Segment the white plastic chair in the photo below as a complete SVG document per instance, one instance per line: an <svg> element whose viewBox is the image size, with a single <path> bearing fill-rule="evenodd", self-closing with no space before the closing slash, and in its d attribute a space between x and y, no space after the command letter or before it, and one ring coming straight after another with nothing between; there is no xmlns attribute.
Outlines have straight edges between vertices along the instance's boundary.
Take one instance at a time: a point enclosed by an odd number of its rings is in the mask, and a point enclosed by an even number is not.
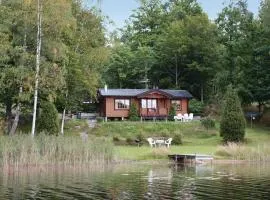
<svg viewBox="0 0 270 200"><path fill-rule="evenodd" d="M169 148L171 144L172 140L172 138L169 138L169 139L165 141L165 143L167 146L167 148Z"/></svg>
<svg viewBox="0 0 270 200"><path fill-rule="evenodd" d="M183 116L180 112L179 114L176 115L178 116L174 116L174 120L177 121L178 120L183 121Z"/></svg>
<svg viewBox="0 0 270 200"><path fill-rule="evenodd" d="M192 121L193 119L193 113L190 113L188 119L189 117L189 121Z"/></svg>
<svg viewBox="0 0 270 200"><path fill-rule="evenodd" d="M150 147L151 145L151 149L154 145L156 148L156 144L153 138L147 138L147 142L148 140Z"/></svg>
<svg viewBox="0 0 270 200"><path fill-rule="evenodd" d="M189 120L189 116L186 112L183 117L183 121L186 122Z"/></svg>

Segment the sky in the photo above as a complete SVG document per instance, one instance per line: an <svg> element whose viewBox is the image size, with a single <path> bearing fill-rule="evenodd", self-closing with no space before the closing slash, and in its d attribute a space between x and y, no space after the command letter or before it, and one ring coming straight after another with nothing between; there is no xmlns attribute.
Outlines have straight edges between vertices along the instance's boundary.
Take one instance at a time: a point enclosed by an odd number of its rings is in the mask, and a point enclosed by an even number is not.
<svg viewBox="0 0 270 200"><path fill-rule="evenodd" d="M115 29L123 27L125 24L125 20L127 20L132 13L132 10L136 9L139 5L137 1L138 0L102 0L100 4L101 9L103 14L109 17L114 23L114 25L110 25L106 27L110 30L108 31L112 31ZM222 10L224 1L225 2L229 2L229 0L198 0L198 1L201 5L202 6L204 11L208 14L211 19L215 19L218 13ZM258 10L260 3L261 0L248 0L249 8L249 10L256 14L258 13Z"/></svg>

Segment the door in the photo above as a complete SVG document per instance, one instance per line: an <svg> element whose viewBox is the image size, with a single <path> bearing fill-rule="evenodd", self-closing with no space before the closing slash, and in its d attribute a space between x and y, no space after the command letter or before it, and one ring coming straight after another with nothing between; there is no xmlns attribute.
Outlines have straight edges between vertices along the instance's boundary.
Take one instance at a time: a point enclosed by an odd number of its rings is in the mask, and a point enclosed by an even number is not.
<svg viewBox="0 0 270 200"><path fill-rule="evenodd" d="M158 114L158 110L157 99L142 99L141 102L142 115L151 116L157 116Z"/></svg>

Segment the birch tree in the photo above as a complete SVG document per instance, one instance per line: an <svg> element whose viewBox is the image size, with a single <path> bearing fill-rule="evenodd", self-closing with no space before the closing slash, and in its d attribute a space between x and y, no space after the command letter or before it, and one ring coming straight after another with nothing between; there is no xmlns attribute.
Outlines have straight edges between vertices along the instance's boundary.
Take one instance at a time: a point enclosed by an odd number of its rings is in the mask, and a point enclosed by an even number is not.
<svg viewBox="0 0 270 200"><path fill-rule="evenodd" d="M39 78L40 64L41 43L41 37L42 31L41 27L42 19L42 0L37 0L37 36L36 55L36 68L35 81L34 96L34 100L33 115L32 126L31 135L34 136L35 134L36 119L37 109L38 91Z"/></svg>

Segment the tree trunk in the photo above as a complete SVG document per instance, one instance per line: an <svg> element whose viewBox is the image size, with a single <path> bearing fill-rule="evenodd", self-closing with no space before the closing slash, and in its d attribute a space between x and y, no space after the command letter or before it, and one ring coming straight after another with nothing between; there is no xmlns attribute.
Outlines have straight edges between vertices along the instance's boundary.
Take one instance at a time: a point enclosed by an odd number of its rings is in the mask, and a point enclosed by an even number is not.
<svg viewBox="0 0 270 200"><path fill-rule="evenodd" d="M22 91L22 86L20 86L19 93L19 100L17 104L15 115L15 118L12 125L11 129L9 133L9 135L14 135L16 131L18 124L20 115L21 107L20 98Z"/></svg>
<svg viewBox="0 0 270 200"><path fill-rule="evenodd" d="M259 109L259 113L263 112L262 111L262 107L263 103L259 102L258 109Z"/></svg>
<svg viewBox="0 0 270 200"><path fill-rule="evenodd" d="M15 118L13 122L12 127L9 133L10 135L14 135L16 132L20 116L21 107L20 98L22 94L23 90L22 83L23 85L23 80L21 79L23 79L21 76L20 85L21 83L19 90L17 108L16 106ZM26 31L26 24L25 27L24 35L23 50L25 54L26 52L26 44L27 46L26 42L27 38ZM24 58L20 66L23 66L25 63L24 62Z"/></svg>
<svg viewBox="0 0 270 200"><path fill-rule="evenodd" d="M201 86L201 102L204 103L204 88L202 83Z"/></svg>
<svg viewBox="0 0 270 200"><path fill-rule="evenodd" d="M177 54L175 54L175 84L176 90L178 87L178 65Z"/></svg>
<svg viewBox="0 0 270 200"><path fill-rule="evenodd" d="M148 89L148 69L147 71L148 67L148 65L149 64L145 63L145 78L144 76L145 82L145 89Z"/></svg>
<svg viewBox="0 0 270 200"><path fill-rule="evenodd" d="M64 129L65 117L66 109L64 109L63 112L62 116L61 129L61 134L64 135Z"/></svg>
<svg viewBox="0 0 270 200"><path fill-rule="evenodd" d="M37 34L37 41L36 58L36 68L35 81L34 98L33 116L32 125L31 135L34 136L35 134L36 116L37 109L38 91L39 78L40 62L41 41L41 17L42 17L41 13L42 7L40 1L41 0L37 0L37 25L38 29Z"/></svg>
<svg viewBox="0 0 270 200"><path fill-rule="evenodd" d="M6 103L6 133L8 134L10 132L12 124L12 105L11 101L10 101Z"/></svg>

